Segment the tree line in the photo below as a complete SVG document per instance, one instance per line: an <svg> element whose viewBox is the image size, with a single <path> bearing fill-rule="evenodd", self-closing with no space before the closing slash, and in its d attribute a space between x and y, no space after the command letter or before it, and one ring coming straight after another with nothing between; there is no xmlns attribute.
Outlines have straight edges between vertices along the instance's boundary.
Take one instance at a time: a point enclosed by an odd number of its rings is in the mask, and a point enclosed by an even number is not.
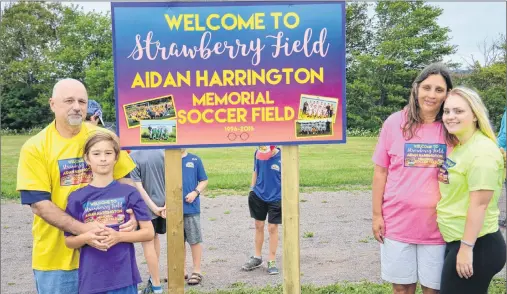
<svg viewBox="0 0 507 294"><path fill-rule="evenodd" d="M113 71L111 17L109 13L86 12L78 5L69 6L55 3L21 1L8 3L2 13L2 24L0 28L0 71L1 127L12 129L27 129L43 125L51 121L52 117L48 104L54 83L61 78L70 77L83 81L88 90L89 98L97 100L103 105L105 121L115 121L114 75ZM432 62L441 61L457 51L457 46L452 44L449 29L438 24L437 19L442 13L442 9L422 1L381 1L374 3L346 3L346 89L348 129L378 131L386 117L406 105L414 78L423 67ZM506 58L505 36L501 35L491 44L485 42L482 49L485 60L482 64L473 59L467 63L465 72L457 70L462 64L448 63L449 68L454 69L454 84L470 86L480 93L488 108L493 126L497 131L506 102Z"/></svg>

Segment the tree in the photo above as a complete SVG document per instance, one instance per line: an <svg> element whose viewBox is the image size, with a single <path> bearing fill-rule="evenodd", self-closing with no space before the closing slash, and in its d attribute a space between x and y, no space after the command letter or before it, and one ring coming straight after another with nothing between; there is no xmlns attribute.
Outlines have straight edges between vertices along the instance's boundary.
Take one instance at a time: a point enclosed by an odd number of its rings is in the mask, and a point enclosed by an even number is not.
<svg viewBox="0 0 507 294"><path fill-rule="evenodd" d="M42 94L46 81L43 73L47 71L48 60L45 53L56 45L56 30L59 21L57 15L61 7L59 4L45 4L34 2L21 2L17 3L7 4L3 13L2 26L0 26L0 38L2 42L0 54L0 75L2 114L1 120L3 127L16 128L28 128L34 125L49 121L49 108L47 104L47 97L45 104L38 103L36 98ZM27 113L28 109L32 113Z"/></svg>
<svg viewBox="0 0 507 294"><path fill-rule="evenodd" d="M456 47L449 44L448 28L439 27L437 20L443 10L420 1L409 2L405 1L379 1L375 7L376 14L373 21L373 38L370 51L357 57L357 63L349 71L355 78L347 84L347 99L348 121L350 126L372 129L378 129L383 121L393 112L399 110L407 104L412 83L420 70L430 63L442 60L445 56L455 53Z"/></svg>
<svg viewBox="0 0 507 294"><path fill-rule="evenodd" d="M82 8L76 5L68 6L56 3L17 2L6 6L4 12L0 34L3 44L0 54L0 87L2 87L2 123L4 127L15 128L29 128L33 126L48 123L52 117L48 105L48 100L51 96L53 86L60 78L74 78L94 85L89 93L89 97L109 103L104 105L106 118L111 118L114 111L113 86L112 78L106 79L107 83L103 81L95 81L94 77L102 80L103 75L96 73L100 70L107 71L105 76L112 76L112 56L112 43L111 20L108 14L100 14L95 12L85 13ZM27 108L33 113L31 119L19 120L15 117L25 117ZM10 107L14 105L24 105L30 108Z"/></svg>

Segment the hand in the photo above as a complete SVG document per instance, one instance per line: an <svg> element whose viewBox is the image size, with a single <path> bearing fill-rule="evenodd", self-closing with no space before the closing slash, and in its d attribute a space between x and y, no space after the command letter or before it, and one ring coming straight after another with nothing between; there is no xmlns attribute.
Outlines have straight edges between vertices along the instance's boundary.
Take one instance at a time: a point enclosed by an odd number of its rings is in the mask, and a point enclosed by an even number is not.
<svg viewBox="0 0 507 294"><path fill-rule="evenodd" d="M103 243L108 247L106 248L110 248L120 242L121 242L120 235L121 234L117 231L109 227L107 227L104 229L108 232L108 236L101 242Z"/></svg>
<svg viewBox="0 0 507 294"><path fill-rule="evenodd" d="M162 217L162 213L166 210L166 206L165 205L162 207L155 206L150 208L155 215L160 216Z"/></svg>
<svg viewBox="0 0 507 294"><path fill-rule="evenodd" d="M83 235L85 239L85 243L90 246L102 251L107 251L108 247L107 245L102 242L108 237L99 235L105 229L101 228L93 228L93 229L83 234L81 235Z"/></svg>
<svg viewBox="0 0 507 294"><path fill-rule="evenodd" d="M473 249L470 247L465 245L461 245L457 255L456 265L456 269L458 274L460 278L464 278L469 279L473 274Z"/></svg>
<svg viewBox="0 0 507 294"><path fill-rule="evenodd" d="M197 193L194 191L193 191L189 193L185 196L185 201L188 203L193 203L193 202L197 196Z"/></svg>
<svg viewBox="0 0 507 294"><path fill-rule="evenodd" d="M384 242L385 226L384 221L382 216L374 216L372 222L372 230L375 238L378 242L383 244Z"/></svg>
<svg viewBox="0 0 507 294"><path fill-rule="evenodd" d="M120 228L120 232L131 232L136 230L138 226L138 223L136 219L132 209L128 208L126 211L129 215L130 218L129 221L121 225L120 224L119 230Z"/></svg>

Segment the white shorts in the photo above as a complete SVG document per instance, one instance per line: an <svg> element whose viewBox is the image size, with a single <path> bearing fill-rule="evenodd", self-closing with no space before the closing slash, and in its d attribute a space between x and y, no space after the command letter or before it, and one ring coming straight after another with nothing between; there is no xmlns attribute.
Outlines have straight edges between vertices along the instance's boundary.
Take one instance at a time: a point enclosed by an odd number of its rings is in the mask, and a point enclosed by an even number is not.
<svg viewBox="0 0 507 294"><path fill-rule="evenodd" d="M384 244L381 244L381 275L382 279L391 283L404 285L417 283L418 280L421 285L431 289L440 290L441 275L444 262L444 258L446 245L430 245L410 244L384 238Z"/></svg>

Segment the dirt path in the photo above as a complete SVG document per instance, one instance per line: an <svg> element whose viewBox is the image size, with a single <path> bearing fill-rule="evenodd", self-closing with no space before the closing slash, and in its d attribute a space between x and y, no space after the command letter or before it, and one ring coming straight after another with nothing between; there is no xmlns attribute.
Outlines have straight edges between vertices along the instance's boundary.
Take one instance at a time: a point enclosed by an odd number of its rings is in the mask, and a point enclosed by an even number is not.
<svg viewBox="0 0 507 294"><path fill-rule="evenodd" d="M306 284L324 285L345 281L358 282L364 280L380 282L380 268L379 245L371 238L371 213L370 192L322 192L300 195L307 202L300 202L300 215L301 283ZM202 285L196 287L202 290L210 290L229 287L236 282L252 286L263 286L269 284L282 284L283 275L269 276L266 272L266 265L251 272L240 271L241 266L253 252L254 225L248 214L247 198L242 196L230 196L211 199L203 197L201 204L202 210L201 218L203 233L203 252L202 267L204 278ZM31 265L31 225L32 217L30 209L10 203L1 205L1 293L35 293ZM147 280L147 267L143 258L141 246L136 244L138 263L143 279ZM279 242L277 262L282 272L282 242ZM162 259L165 265L166 256L164 252L166 248L165 235L162 239ZM191 271L191 256L187 245L187 268ZM268 241L266 237L262 255L267 258ZM315 235L311 238L303 238L304 232L311 232ZM505 276L505 268L499 275ZM166 270L162 269L163 275L166 276ZM282 238L282 227L279 234Z"/></svg>

